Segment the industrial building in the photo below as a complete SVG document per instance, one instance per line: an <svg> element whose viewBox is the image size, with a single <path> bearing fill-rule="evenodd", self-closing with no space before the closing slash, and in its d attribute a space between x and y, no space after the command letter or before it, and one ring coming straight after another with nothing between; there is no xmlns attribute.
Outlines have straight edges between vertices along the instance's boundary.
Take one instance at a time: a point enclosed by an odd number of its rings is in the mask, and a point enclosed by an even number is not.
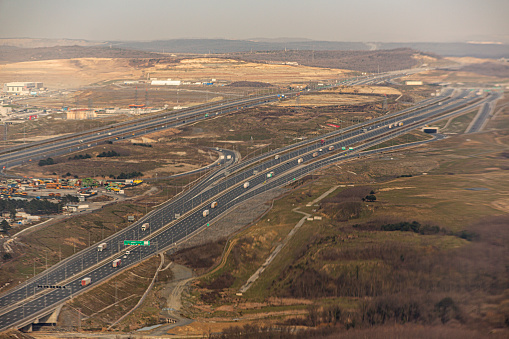
<svg viewBox="0 0 509 339"><path fill-rule="evenodd" d="M31 93L29 92L39 89L43 88L43 83L41 82L13 82L9 83L5 83L4 86L3 91L7 93L16 94L21 94L26 95Z"/></svg>
<svg viewBox="0 0 509 339"><path fill-rule="evenodd" d="M80 120L96 118L97 117L97 113L93 110L87 109L82 109L84 108L80 109L72 109L66 112L67 117L66 115L67 120Z"/></svg>
<svg viewBox="0 0 509 339"><path fill-rule="evenodd" d="M172 86L177 86L181 85L181 81L179 80L173 80L169 79L167 80L153 80L151 81L151 85L155 85Z"/></svg>

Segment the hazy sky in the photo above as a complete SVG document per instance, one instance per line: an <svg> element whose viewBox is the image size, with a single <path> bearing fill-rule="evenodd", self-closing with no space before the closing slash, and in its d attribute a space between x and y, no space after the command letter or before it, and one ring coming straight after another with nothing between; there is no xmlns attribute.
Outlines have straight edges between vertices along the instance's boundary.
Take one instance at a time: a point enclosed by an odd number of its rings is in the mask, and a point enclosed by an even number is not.
<svg viewBox="0 0 509 339"><path fill-rule="evenodd" d="M509 43L509 0L281 0L78 0L0 0L0 37L65 38L97 40L148 40L186 38L223 38L232 39L294 37L338 41L379 41L386 42L496 40Z"/></svg>

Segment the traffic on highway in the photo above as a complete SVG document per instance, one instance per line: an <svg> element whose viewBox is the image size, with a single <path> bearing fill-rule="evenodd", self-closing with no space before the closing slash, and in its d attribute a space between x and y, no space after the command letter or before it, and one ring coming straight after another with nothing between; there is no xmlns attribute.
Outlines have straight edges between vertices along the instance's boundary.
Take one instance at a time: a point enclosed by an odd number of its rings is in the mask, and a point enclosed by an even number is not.
<svg viewBox="0 0 509 339"><path fill-rule="evenodd" d="M331 164L360 156L361 151L391 139L430 122L474 108L497 99L497 94L491 93L486 96L479 96L464 90L447 90L440 96L418 103L415 107L383 116L365 123L338 130L311 140L307 140L269 152L244 162L237 163L236 153L228 150L217 150L230 157L221 160L221 166L206 175L194 185L129 227L101 241L105 246L99 251L96 244L66 259L18 287L0 296L0 329L21 325L77 294L125 269L161 251L169 249L202 229L211 225L226 212L240 203L269 190L292 182L318 169ZM151 246L124 246L126 240L149 241ZM64 141L59 147L70 147L73 141ZM89 136L83 143L93 142L93 136ZM82 284L84 278L90 278L90 283ZM378 151L372 150L364 154L371 154ZM137 130L133 125L128 131ZM201 115L194 119L205 119ZM20 159L28 155L21 153Z"/></svg>

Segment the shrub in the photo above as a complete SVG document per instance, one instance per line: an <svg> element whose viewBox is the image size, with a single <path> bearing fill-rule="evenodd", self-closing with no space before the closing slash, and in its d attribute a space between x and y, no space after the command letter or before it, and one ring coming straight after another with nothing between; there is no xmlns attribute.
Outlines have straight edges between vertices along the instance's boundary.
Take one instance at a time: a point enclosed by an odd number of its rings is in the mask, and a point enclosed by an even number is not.
<svg viewBox="0 0 509 339"><path fill-rule="evenodd" d="M46 159L41 159L38 164L40 166L52 165L55 164L55 161L51 158L50 157Z"/></svg>

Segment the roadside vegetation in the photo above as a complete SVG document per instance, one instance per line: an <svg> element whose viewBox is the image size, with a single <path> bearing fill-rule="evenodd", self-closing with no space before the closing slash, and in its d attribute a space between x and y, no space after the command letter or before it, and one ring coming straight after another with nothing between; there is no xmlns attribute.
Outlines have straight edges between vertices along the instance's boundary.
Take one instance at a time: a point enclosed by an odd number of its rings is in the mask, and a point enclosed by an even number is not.
<svg viewBox="0 0 509 339"><path fill-rule="evenodd" d="M373 326L389 333L397 333L397 328L418 337L427 337L416 328L446 333L453 337L482 337L491 329L498 328L506 334L509 323L507 291L509 280L504 267L509 261L509 235L505 226L509 221L507 203L504 193L509 187L509 182L503 171L509 164L503 150L509 139L504 131L478 135L460 136L409 151L401 151L391 155L394 160L385 156L361 160L326 169L312 181L279 200L262 221L236 236L236 243L227 254L226 263L223 268L198 280L188 298L196 307L188 311L188 316L250 319L256 315L265 319L264 326L242 325L225 330L218 338L232 338L241 331L255 335L275 335L275 328L308 328L310 332L288 333L287 337L323 337L349 328L347 337L360 336ZM324 220L306 222L294 237L247 292L240 297L235 294L253 272L260 267L273 249L302 216L291 211L296 207L313 215L321 215ZM343 187L313 206L305 205L335 184L354 184L354 187Z"/></svg>

